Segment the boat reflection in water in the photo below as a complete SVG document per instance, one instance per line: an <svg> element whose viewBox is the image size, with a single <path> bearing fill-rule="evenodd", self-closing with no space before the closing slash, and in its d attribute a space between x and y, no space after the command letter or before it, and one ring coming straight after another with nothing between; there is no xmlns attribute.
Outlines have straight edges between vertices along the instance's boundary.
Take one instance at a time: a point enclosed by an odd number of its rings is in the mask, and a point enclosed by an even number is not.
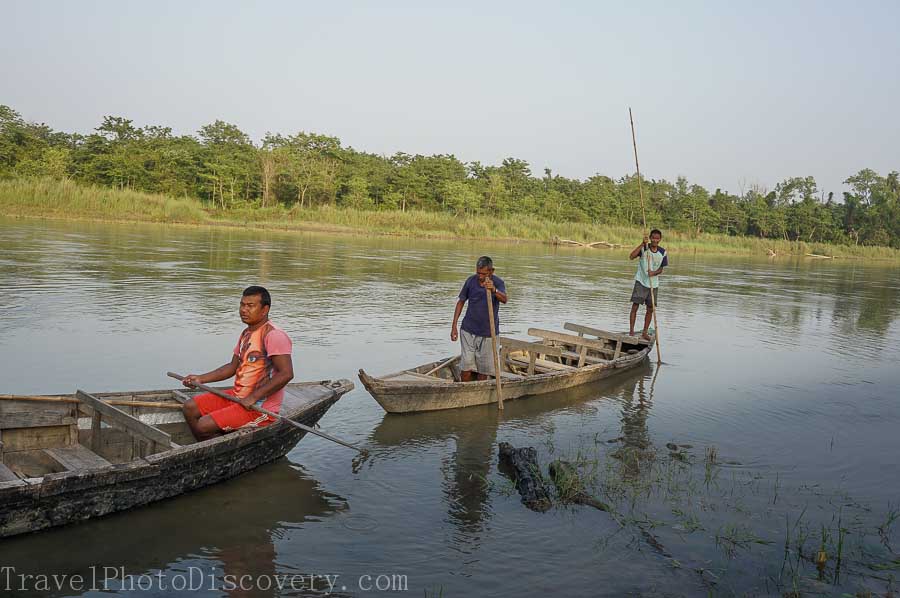
<svg viewBox="0 0 900 598"><path fill-rule="evenodd" d="M476 543L491 515L488 481L497 458L498 431L501 427L510 435L528 435L536 445L543 439L551 418L561 415L588 417L597 412L599 401L618 400L621 404L621 435L625 446L651 447L647 421L652 402L651 397L644 390L652 368L646 360L631 373L593 384L548 394L525 401L506 402L501 413L494 405L407 414L386 414L371 435L369 441L377 460L378 448L393 449L406 446L424 452L428 446L455 440L455 448L443 461L443 490L450 522L464 535Z"/></svg>
<svg viewBox="0 0 900 598"><path fill-rule="evenodd" d="M15 575L81 575L85 581L85 592L95 578L99 589L105 588L127 592L152 578L157 596L162 583L170 588L184 581L203 585L201 595L221 595L226 576L233 581L249 574L253 579L272 578L277 574L296 576L298 589L302 583L301 571L281 571L276 556L276 543L289 529L301 526L307 521L329 517L348 509L346 498L322 490L317 480L307 477L301 469L283 457L231 482L216 485L172 500L43 532L4 539L0 545L0 564L15 571ZM278 590L265 591L255 587L247 592L236 586L227 592L229 596L276 596ZM82 594L69 587L54 589L33 591L28 595L63 596ZM90 546L89 550L79 550L79 546ZM122 583L123 572L127 583Z"/></svg>

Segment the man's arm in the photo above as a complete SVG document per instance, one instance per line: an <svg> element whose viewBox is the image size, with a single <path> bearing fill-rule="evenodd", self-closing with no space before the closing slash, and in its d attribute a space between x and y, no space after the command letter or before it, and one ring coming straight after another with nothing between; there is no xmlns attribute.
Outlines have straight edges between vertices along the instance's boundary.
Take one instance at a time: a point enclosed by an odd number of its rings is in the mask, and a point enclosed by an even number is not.
<svg viewBox="0 0 900 598"><path fill-rule="evenodd" d="M504 289L502 291L493 284L493 279L487 278L483 287L493 292L495 298L501 303L506 304L508 300L508 297Z"/></svg>
<svg viewBox="0 0 900 598"><path fill-rule="evenodd" d="M183 385L190 388L195 386L199 383L205 383L222 381L234 376L240 363L240 361L237 355L232 354L232 359L230 363L223 365L216 369L200 375L188 374L182 381Z"/></svg>
<svg viewBox="0 0 900 598"><path fill-rule="evenodd" d="M461 313L465 300L459 299L456 305L452 322L451 327L451 333L450 335L451 341L458 341L458 331L457 326L459 317Z"/></svg>
<svg viewBox="0 0 900 598"><path fill-rule="evenodd" d="M280 390L288 383L292 380L294 376L291 356L288 353L283 355L274 355L270 357L273 367L273 376L262 384L256 387L247 397L240 399L241 404L248 408L258 401Z"/></svg>
<svg viewBox="0 0 900 598"><path fill-rule="evenodd" d="M635 248L629 255L630 260L636 259L640 255L642 250L649 242L649 238L645 235L642 243Z"/></svg>

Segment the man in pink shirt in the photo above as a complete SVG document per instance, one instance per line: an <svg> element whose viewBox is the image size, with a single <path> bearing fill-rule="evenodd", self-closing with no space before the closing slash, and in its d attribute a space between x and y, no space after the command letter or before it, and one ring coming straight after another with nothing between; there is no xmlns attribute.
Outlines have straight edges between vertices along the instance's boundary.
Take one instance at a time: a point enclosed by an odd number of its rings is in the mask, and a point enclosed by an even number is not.
<svg viewBox="0 0 900 598"><path fill-rule="evenodd" d="M238 404L209 393L198 395L184 403L183 411L187 422L198 442L244 427L262 427L276 420L250 409L253 404L278 414L283 398L285 385L293 379L293 369L291 357L292 343L287 334L268 319L271 300L269 292L262 286L251 286L243 291L239 314L247 328L242 332L229 363L204 374L184 376L183 385L193 387L198 383L218 382L235 376L234 387L226 392L241 400Z"/></svg>

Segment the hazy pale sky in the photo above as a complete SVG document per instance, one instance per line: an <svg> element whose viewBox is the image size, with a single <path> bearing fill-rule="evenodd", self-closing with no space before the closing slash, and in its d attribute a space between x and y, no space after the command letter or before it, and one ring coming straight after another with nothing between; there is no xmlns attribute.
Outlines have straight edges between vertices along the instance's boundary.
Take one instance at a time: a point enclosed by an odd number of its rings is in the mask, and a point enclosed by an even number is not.
<svg viewBox="0 0 900 598"><path fill-rule="evenodd" d="M187 135L218 118L236 124L257 141L267 132L294 133L301 130L333 135L354 148L379 154L452 153L461 160L495 164L510 156L527 160L537 175L550 166L556 174L583 179L598 172L616 178L634 171L627 108L635 112L642 174L672 180L681 175L712 190L718 187L737 193L755 183L770 188L785 177L814 175L821 189L840 195L844 178L867 166L883 174L900 168L900 1L540 2L399 1L315 2L167 2L0 0L4 31L0 37L0 104L10 105L26 118L65 131L90 132L105 115L126 116L138 125L161 124Z"/></svg>

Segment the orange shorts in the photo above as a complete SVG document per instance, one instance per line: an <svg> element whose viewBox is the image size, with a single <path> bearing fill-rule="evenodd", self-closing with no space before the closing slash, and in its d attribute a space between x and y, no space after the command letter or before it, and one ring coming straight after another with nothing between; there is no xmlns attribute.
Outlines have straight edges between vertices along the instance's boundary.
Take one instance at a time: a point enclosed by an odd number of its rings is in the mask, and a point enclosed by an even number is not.
<svg viewBox="0 0 900 598"><path fill-rule="evenodd" d="M241 405L222 398L211 393L205 393L192 397L202 415L209 415L223 432L229 432L244 427L262 427L277 421L264 414L247 409ZM234 396L234 390L226 390L225 393Z"/></svg>

